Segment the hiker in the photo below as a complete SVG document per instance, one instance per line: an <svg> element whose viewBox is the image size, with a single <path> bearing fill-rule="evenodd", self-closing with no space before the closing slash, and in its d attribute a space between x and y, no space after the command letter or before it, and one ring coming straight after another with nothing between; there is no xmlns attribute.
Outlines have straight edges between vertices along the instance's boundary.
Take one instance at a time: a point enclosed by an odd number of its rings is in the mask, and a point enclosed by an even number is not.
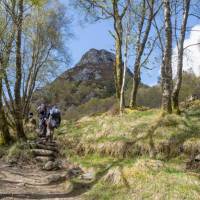
<svg viewBox="0 0 200 200"><path fill-rule="evenodd" d="M35 129L36 128L36 124L37 124L33 114L31 111L28 116L28 123L30 123L34 128Z"/></svg>
<svg viewBox="0 0 200 200"><path fill-rule="evenodd" d="M49 139L51 143L53 141L53 137L54 129L59 127L61 122L61 113L59 109L55 106L53 106L49 111L48 115L47 124L47 131L46 138L48 141Z"/></svg>
<svg viewBox="0 0 200 200"><path fill-rule="evenodd" d="M34 132L35 131L37 127L37 123L35 118L34 117L33 113L31 112L30 112L25 120L25 124L24 122L25 128L26 128L28 132Z"/></svg>
<svg viewBox="0 0 200 200"><path fill-rule="evenodd" d="M39 118L39 136L42 137L46 137L46 121L48 117L48 115L47 110L48 112L47 107L43 102L37 109Z"/></svg>

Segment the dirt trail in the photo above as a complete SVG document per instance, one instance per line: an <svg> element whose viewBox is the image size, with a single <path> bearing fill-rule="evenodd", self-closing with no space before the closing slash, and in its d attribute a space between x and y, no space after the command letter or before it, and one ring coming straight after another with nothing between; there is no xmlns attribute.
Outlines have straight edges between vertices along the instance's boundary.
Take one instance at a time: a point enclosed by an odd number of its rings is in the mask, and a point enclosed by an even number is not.
<svg viewBox="0 0 200 200"><path fill-rule="evenodd" d="M11 167L0 160L0 199L53 199L80 200L82 199L79 194L75 195L69 181L65 180L64 181L49 183L49 177L56 176L65 176L66 172L65 170L47 172L43 171L38 168L23 167Z"/></svg>

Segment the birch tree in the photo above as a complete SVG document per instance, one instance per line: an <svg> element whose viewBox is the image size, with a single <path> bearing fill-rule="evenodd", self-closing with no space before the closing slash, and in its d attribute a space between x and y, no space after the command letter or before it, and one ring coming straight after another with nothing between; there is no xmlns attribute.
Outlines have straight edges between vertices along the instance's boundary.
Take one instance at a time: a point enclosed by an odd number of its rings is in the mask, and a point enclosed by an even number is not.
<svg viewBox="0 0 200 200"><path fill-rule="evenodd" d="M125 101L124 97L125 87L126 75L128 64L129 52L130 38L132 26L131 17L131 7L129 7L127 12L125 21L124 30L124 38L125 42L124 47L124 62L123 71L122 84L120 92L120 114L122 114L125 106Z"/></svg>
<svg viewBox="0 0 200 200"><path fill-rule="evenodd" d="M170 113L172 112L172 101L171 101L173 85L172 87L172 32L171 13L170 0L163 0L163 6L165 25L165 46L164 51L161 68L161 76L162 96L162 107L165 112Z"/></svg>
<svg viewBox="0 0 200 200"><path fill-rule="evenodd" d="M130 97L130 107L132 108L136 107L136 100L139 86L141 79L140 75L141 75L142 60L148 39L152 24L152 21L155 16L161 7L159 6L158 10L155 11L155 1L153 0L142 0L141 3L141 9L135 12L139 12L136 14L139 15L139 19L137 25L137 37L135 47L135 61L133 69L133 84Z"/></svg>
<svg viewBox="0 0 200 200"><path fill-rule="evenodd" d="M173 91L173 109L178 113L180 113L179 104L179 95L182 83L183 62L184 48L184 43L186 31L186 28L189 14L190 4L191 1L189 0L183 0L182 5L183 3L182 21L180 33L179 38L177 42L177 49L178 53L177 64L177 72L175 80L175 83Z"/></svg>

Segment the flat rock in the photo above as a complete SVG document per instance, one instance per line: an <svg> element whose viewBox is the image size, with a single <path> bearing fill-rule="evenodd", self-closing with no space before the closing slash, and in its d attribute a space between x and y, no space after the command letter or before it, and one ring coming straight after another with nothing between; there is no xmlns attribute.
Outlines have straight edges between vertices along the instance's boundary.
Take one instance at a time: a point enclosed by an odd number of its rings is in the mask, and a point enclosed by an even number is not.
<svg viewBox="0 0 200 200"><path fill-rule="evenodd" d="M54 161L54 157L48 157L42 156L38 156L34 158L37 160L35 161L44 162L44 163L50 161Z"/></svg>
<svg viewBox="0 0 200 200"><path fill-rule="evenodd" d="M55 141L49 142L45 140L47 139L43 138L41 138L35 142L37 143L35 144L44 144L45 145L57 147L58 146L56 142Z"/></svg>
<svg viewBox="0 0 200 200"><path fill-rule="evenodd" d="M33 149L31 150L34 155L39 156L48 156L57 157L57 153L55 153L55 152L51 150L39 149Z"/></svg>
<svg viewBox="0 0 200 200"><path fill-rule="evenodd" d="M57 153L58 153L58 148L55 146L43 144L37 143L36 146L38 149L41 149L53 151Z"/></svg>
<svg viewBox="0 0 200 200"><path fill-rule="evenodd" d="M55 174L53 174L46 177L46 179L48 184L58 183L66 180L67 178L67 176L65 175Z"/></svg>

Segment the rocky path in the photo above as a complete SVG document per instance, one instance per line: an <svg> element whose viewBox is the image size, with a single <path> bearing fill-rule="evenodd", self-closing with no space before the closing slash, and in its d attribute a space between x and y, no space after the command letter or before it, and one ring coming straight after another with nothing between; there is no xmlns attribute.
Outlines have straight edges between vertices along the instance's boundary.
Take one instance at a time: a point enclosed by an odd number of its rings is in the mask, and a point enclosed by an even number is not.
<svg viewBox="0 0 200 200"><path fill-rule="evenodd" d="M33 154L39 165L29 166L21 166L17 165L13 166L4 162L0 160L0 199L55 199L80 200L82 192L81 193L82 188L78 188L70 181L72 176L76 176L76 172L79 173L80 169L73 168L60 166L57 158L59 153L58 150L57 145L52 143L46 144L37 141L35 144L31 144Z"/></svg>
<svg viewBox="0 0 200 200"><path fill-rule="evenodd" d="M35 142L30 143L31 150L34 157L37 162L41 165L42 169L49 171L52 170L57 170L61 168L62 168L61 163L59 163L59 150L58 146L56 142L46 142L46 140L44 139L40 139Z"/></svg>
<svg viewBox="0 0 200 200"><path fill-rule="evenodd" d="M72 200L70 199L78 200L82 198L71 193L73 190L73 184L68 180L68 176L65 170L61 170L48 172L40 170L41 169L35 168L36 169L25 167L21 168L17 167L11 167L1 162L0 163L0 199L67 199Z"/></svg>

